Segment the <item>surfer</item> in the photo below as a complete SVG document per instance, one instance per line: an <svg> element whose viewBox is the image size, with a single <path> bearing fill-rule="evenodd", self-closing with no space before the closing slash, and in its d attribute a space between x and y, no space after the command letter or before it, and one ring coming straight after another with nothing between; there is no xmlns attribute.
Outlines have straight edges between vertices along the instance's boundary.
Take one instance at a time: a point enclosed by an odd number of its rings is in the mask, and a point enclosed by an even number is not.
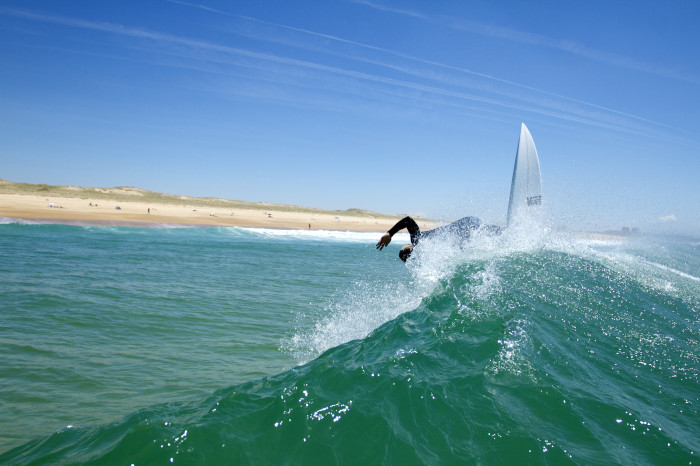
<svg viewBox="0 0 700 466"><path fill-rule="evenodd" d="M411 254L414 248L422 238L426 238L432 235L443 234L453 236L463 240L469 239L472 233L478 229L481 229L492 235L501 233L501 228L494 225L487 225L481 226L481 221L475 217L465 217L452 223L429 231L421 232L417 224L410 216L406 216L398 222L382 236L376 245L376 249L380 250L389 245L394 234L406 227L410 235L411 243L403 246L399 253L400 259L405 262Z"/></svg>

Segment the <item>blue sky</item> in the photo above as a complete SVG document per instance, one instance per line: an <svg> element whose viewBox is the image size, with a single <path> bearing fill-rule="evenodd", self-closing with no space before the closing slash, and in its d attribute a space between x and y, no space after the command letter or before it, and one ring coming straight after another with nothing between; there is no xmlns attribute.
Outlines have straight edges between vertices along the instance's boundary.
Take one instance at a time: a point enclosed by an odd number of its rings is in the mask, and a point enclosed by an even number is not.
<svg viewBox="0 0 700 466"><path fill-rule="evenodd" d="M473 214L495 223L504 223L520 123L525 121L537 145L542 169L544 200L556 226L590 229L638 227L644 231L697 232L700 227L700 130L700 1L538 2L349 0L228 2L207 0L71 1L2 0L0 12L0 178L22 182L92 186L133 186L169 193L292 204L331 209L361 208L450 219Z"/></svg>

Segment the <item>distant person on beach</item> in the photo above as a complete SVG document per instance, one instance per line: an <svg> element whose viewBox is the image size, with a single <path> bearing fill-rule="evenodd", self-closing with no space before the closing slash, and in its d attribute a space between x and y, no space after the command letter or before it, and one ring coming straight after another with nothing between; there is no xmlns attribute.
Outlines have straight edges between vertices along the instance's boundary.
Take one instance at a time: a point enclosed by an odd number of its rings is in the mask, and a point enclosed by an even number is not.
<svg viewBox="0 0 700 466"><path fill-rule="evenodd" d="M463 240L469 239L474 231L481 229L492 235L497 235L501 233L501 228L494 225L487 225L481 226L481 221L475 217L465 217L450 224L429 231L421 232L417 224L410 216L406 216L398 222L386 233L382 236L376 245L376 249L380 250L389 245L394 234L406 227L410 235L411 243L403 246L399 253L400 258L404 263L409 258L414 248L418 243L420 239L426 238L433 235L442 234L453 236Z"/></svg>

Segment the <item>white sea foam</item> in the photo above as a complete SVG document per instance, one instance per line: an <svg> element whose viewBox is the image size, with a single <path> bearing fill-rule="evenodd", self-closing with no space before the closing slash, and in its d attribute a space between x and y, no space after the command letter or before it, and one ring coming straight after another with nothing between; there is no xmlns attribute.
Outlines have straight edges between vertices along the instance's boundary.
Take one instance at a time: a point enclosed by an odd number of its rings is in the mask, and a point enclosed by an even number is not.
<svg viewBox="0 0 700 466"><path fill-rule="evenodd" d="M279 229L261 228L254 228L232 227L235 229L266 237L271 237L283 239L306 240L327 240L349 242L377 243L382 234L377 232L367 232L324 230ZM394 236L394 241L409 241L409 235L400 233Z"/></svg>
<svg viewBox="0 0 700 466"><path fill-rule="evenodd" d="M696 282L700 282L700 278L670 267L654 262L642 259L642 263L643 262L649 265L674 274L679 276Z"/></svg>
<svg viewBox="0 0 700 466"><path fill-rule="evenodd" d="M30 225L41 224L41 222L37 220L32 219L28 219L9 217L0 217L0 224L15 224Z"/></svg>
<svg viewBox="0 0 700 466"><path fill-rule="evenodd" d="M325 315L310 330L302 330L283 343L283 347L293 352L300 364L316 357L327 350L352 340L364 338L381 325L417 307L420 303L421 297L415 293L412 287L406 284L393 282L380 284L359 283L352 289L341 295L334 297L325 310Z"/></svg>
<svg viewBox="0 0 700 466"><path fill-rule="evenodd" d="M574 234L554 232L546 225L538 222L506 230L500 235L491 235L477 231L467 243L446 235L434 235L424 239L406 264L409 274L394 278L390 281L354 283L351 287L331 297L322 315L311 328L302 329L284 343L284 347L292 351L300 362L308 361L329 349L352 340L364 338L380 326L404 313L416 309L424 298L430 296L443 281L453 276L460 267L476 260L484 264L458 293L479 301L486 301L503 290L497 263L505 257L520 253L536 253L540 251L556 251L592 260L651 283L657 288L667 291L676 289L668 279L670 273L697 282L697 277L644 259L628 251L626 242L591 241ZM332 232L249 229L255 234L302 239L321 239L373 243L378 239L376 233ZM514 328L514 337L504 339L499 360L494 369L502 370L522 366L519 356L523 342L527 342L527 326L519 321ZM397 235L393 240L398 243L409 241L408 235ZM650 275L647 270L653 267L660 273ZM464 312L474 312L466 307Z"/></svg>
<svg viewBox="0 0 700 466"><path fill-rule="evenodd" d="M73 220L43 219L30 219L7 217L0 217L0 224L14 224L35 225L58 224L87 227L126 227L159 228L169 229L174 228L201 228L216 229L234 234L250 234L258 236L282 239L323 241L321 240L348 242L376 243L383 233L378 232L367 232L332 230L275 229L271 228L243 227L223 227L169 223L134 222L124 221L95 221ZM410 242L410 236L406 233L399 233L393 236L394 242Z"/></svg>
<svg viewBox="0 0 700 466"><path fill-rule="evenodd" d="M624 275L642 285L674 297L692 296L697 294L700 278L692 274L667 265L659 264L655 258L659 253L659 245L646 243L641 241L600 240L587 238L574 233L554 233L549 236L546 248L552 250L574 255L584 259L597 262L615 272Z"/></svg>
<svg viewBox="0 0 700 466"><path fill-rule="evenodd" d="M379 277L355 283L349 288L332 297L322 315L312 328L299 330L294 336L283 342L283 347L292 352L300 363L313 359L325 351L352 340L363 339L380 326L404 313L416 309L424 298L431 295L443 280L454 275L459 267L475 256L465 257L465 254L473 254L474 248L464 247L452 236L433 236L423 240L406 265L409 275L401 274L389 280ZM488 267L476 280L476 291L485 299L500 287L494 267ZM470 245L476 247L479 255L490 255L497 244L494 237L474 237ZM394 240L400 243L409 241L408 235L395 235ZM365 233L358 237L369 241ZM399 261L396 267L404 267ZM376 234L370 238L374 243Z"/></svg>

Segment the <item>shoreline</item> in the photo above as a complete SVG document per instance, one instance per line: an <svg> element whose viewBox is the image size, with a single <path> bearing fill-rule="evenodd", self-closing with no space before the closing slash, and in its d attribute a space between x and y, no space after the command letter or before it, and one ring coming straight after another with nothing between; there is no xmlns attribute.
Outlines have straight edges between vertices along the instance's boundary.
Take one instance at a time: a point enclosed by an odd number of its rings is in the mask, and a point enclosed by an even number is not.
<svg viewBox="0 0 700 466"><path fill-rule="evenodd" d="M296 230L318 230L372 232L385 232L402 217L377 215L321 211L310 212L302 210L284 209L285 206L262 206L258 209L244 208L234 209L218 205L183 204L170 204L119 199L96 199L33 194L0 194L0 218L42 224L55 224L97 226L118 226L152 228L183 227L229 227L266 228ZM424 220L419 222L422 228L430 228L433 223Z"/></svg>
<svg viewBox="0 0 700 466"><path fill-rule="evenodd" d="M219 225L209 224L199 224L179 223L173 222L163 223L144 221L112 220L106 220L92 219L88 220L82 219L54 218L42 218L14 217L0 216L0 223L16 223L28 225L57 225L80 226L106 226L144 228L186 228L190 227L195 228L216 227L220 227ZM279 227L268 227L271 228L286 229ZM260 228L258 227L244 227L247 228Z"/></svg>
<svg viewBox="0 0 700 466"><path fill-rule="evenodd" d="M23 225L59 225L89 227L120 227L165 229L172 228L232 228L261 229L287 231L314 231L319 232L326 231L362 233L376 233L383 234L384 230L328 229L316 228L310 229L294 228L282 226L245 226L226 224L206 224L169 222L165 223L146 221L108 220L90 219L92 220L56 218L39 218L17 217L0 216L0 224L11 224L15 223Z"/></svg>

